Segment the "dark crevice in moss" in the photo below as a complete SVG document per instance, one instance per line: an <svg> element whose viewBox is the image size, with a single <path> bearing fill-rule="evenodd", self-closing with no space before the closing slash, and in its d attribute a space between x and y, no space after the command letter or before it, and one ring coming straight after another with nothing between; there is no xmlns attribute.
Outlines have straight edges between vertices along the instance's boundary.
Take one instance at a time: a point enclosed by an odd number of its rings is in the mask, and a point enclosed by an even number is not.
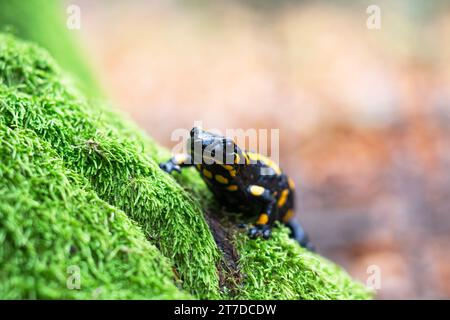
<svg viewBox="0 0 450 320"><path fill-rule="evenodd" d="M208 224L213 235L215 242L222 254L220 261L217 267L219 275L219 285L223 293L231 298L237 294L238 287L241 283L242 277L238 264L239 258L239 254L232 240L237 229L234 224L231 223L229 219L226 219L226 212L216 208L214 209L209 209L205 210L205 217Z"/></svg>

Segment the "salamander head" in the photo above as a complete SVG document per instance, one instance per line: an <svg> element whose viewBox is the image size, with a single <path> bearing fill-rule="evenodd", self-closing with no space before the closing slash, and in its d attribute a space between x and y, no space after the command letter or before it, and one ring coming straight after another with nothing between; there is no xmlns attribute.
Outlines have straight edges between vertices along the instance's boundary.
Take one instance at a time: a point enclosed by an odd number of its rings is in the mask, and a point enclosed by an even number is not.
<svg viewBox="0 0 450 320"><path fill-rule="evenodd" d="M188 149L192 158L194 159L194 164L205 164L209 165L214 164L223 164L234 165L239 156L242 152L233 140L220 135L209 132L195 126L190 133L190 139L188 139Z"/></svg>

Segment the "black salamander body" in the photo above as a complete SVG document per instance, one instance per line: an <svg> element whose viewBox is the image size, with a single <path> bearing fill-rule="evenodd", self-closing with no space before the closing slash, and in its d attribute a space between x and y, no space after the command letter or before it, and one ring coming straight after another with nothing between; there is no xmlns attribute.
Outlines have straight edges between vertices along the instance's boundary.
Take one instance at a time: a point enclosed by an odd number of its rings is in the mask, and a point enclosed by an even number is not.
<svg viewBox="0 0 450 320"><path fill-rule="evenodd" d="M302 246L313 249L300 224L292 219L294 215L294 182L280 170L277 164L270 159L259 154L249 152L242 150L230 139L196 128L192 128L188 144L189 154L179 154L159 166L166 172L179 171L186 166L195 166L205 182L213 193L218 201L230 211L237 211L258 217L254 227L249 229L249 236L253 238L261 236L267 240L270 236L272 227L275 221L279 221L287 225L291 230L291 236L297 240Z"/></svg>

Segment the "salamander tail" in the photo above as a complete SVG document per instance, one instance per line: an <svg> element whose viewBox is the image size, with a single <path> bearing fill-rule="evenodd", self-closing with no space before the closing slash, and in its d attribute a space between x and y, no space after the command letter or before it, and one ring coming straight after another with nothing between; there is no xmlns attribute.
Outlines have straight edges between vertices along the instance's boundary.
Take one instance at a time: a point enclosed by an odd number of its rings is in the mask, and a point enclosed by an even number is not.
<svg viewBox="0 0 450 320"><path fill-rule="evenodd" d="M287 227L291 230L291 234L290 236L294 239L298 241L301 246L309 250L314 252L316 250L310 241L308 236L305 232L303 228L300 223L291 219L286 224Z"/></svg>

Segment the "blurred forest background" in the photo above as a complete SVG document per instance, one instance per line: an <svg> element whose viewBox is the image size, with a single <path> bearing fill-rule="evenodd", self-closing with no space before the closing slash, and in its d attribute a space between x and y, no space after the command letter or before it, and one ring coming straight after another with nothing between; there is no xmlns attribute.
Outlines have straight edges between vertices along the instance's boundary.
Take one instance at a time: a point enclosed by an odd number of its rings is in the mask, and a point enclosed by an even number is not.
<svg viewBox="0 0 450 320"><path fill-rule="evenodd" d="M446 1L382 1L150 1L72 0L64 3L78 5L81 10L81 30L71 30L79 36L108 96L154 138L169 148L174 146L169 137L174 129L192 127L195 120L202 120L205 127L222 129L231 128L280 128L280 165L298 182L298 215L321 254L341 264L357 279L366 283L368 265L378 265L381 271L381 286L377 298L450 298L450 126L450 4ZM369 30L366 26L367 8L371 3L381 7L381 30Z"/></svg>

